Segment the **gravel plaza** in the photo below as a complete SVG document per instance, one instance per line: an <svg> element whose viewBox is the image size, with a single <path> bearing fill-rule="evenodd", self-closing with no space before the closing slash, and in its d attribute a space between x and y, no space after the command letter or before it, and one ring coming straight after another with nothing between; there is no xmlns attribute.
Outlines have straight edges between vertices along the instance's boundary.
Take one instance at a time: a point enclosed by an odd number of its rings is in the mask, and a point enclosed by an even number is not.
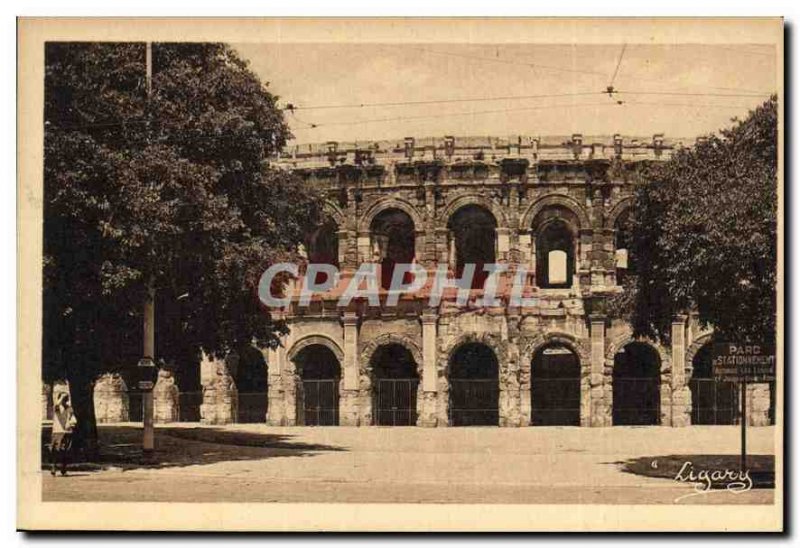
<svg viewBox="0 0 800 548"><path fill-rule="evenodd" d="M739 428L732 426L574 428L554 427L503 429L480 427L429 429L409 427L338 428L312 427L278 428L261 425L202 426L191 422L156 428L156 453L147 461L141 457L141 426L130 423L100 426L102 466L75 466L67 477L52 477L43 471L43 501L274 502L453 503L670 504L676 502L690 504L773 504L774 489L755 489L739 493L722 489L692 496L695 486L669 478L648 477L626 471L624 463L639 459L657 470L660 462L698 459L705 455L729 455L734 463L739 451ZM774 454L775 427L748 428L748 453L759 458Z"/></svg>

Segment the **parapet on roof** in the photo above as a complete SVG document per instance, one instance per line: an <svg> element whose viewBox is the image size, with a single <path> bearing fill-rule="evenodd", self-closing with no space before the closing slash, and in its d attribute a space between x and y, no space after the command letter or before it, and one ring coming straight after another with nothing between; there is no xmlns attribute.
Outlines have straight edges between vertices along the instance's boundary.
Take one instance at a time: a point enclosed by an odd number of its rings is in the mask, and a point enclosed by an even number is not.
<svg viewBox="0 0 800 548"><path fill-rule="evenodd" d="M399 140L318 143L288 146L278 156L277 163L288 168L313 168L343 164L377 164L382 165L412 161L440 161L446 164L478 160L485 162L498 162L505 159L526 159L531 163L546 161L605 160L620 159L625 161L660 160L668 158L675 149L694 144L695 139L670 139L659 133L650 137L608 136L584 136L579 133L568 136L457 137L451 136L416 139L412 137Z"/></svg>

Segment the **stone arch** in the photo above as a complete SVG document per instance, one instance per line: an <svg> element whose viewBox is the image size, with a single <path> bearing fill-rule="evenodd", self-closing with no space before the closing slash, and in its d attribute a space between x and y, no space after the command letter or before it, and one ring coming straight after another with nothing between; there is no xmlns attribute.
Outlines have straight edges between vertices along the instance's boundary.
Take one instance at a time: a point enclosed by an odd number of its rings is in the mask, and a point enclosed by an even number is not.
<svg viewBox="0 0 800 548"><path fill-rule="evenodd" d="M561 194L551 195L553 194L542 197L533 202L527 209L523 215L522 220L520 225L521 229L529 229L532 225L534 220L540 212L551 207L562 207L569 210L576 216L579 225L578 230L591 228L591 224L587 213L577 200L569 196Z"/></svg>
<svg viewBox="0 0 800 548"><path fill-rule="evenodd" d="M474 193L462 194L447 203L437 217L437 227L442 228L446 228L451 217L460 209L465 206L472 205L478 206L484 208L494 217L497 228L509 228L508 219L506 214L502 207L489 197Z"/></svg>
<svg viewBox="0 0 800 548"><path fill-rule="evenodd" d="M422 380L423 374L423 357L421 349L413 337L396 333L385 333L369 340L359 352L359 384L362 395L371 399L370 424L389 426L407 426L416 424L422 414L423 396ZM416 390L404 374L399 386L394 384L392 375L385 376L386 362L375 364L375 357L384 349L390 352L393 345L402 348L410 355L414 362L414 373L416 373ZM404 396L398 396L397 388L401 388ZM387 389L386 393L381 391Z"/></svg>
<svg viewBox="0 0 800 548"><path fill-rule="evenodd" d="M658 402L658 408L654 424L670 425L672 420L672 389L671 385L672 375L672 363L671 354L667 352L663 346L649 337L634 337L630 329L610 341L606 352L604 372L605 383L612 388L606 403L612 416L610 424L640 424L627 422L625 418L625 407L617 408L615 401L617 390L615 376L615 356L623 349L631 343L636 343L644 345L652 350L658 358L659 364L657 383L658 394L654 396ZM646 420L640 418L636 420L645 420L645 424L652 424ZM620 412L620 419L616 414ZM627 401L623 396L623 401Z"/></svg>
<svg viewBox="0 0 800 548"><path fill-rule="evenodd" d="M516 385L516 373L509 359L509 344L497 334L469 332L464 333L450 341L445 347L440 358L438 385L441 421L452 426L480 425L485 426L502 426L508 424L516 424L517 420L513 415L518 414L518 400L509 391L509 385ZM478 345L492 354L493 361L490 368L484 370L484 361L475 362L469 359L469 353L463 356L467 361L457 360L460 351L471 345ZM480 390L474 391L469 387L475 383L480 383ZM476 363L480 363L481 375L473 369ZM452 369L457 363L460 367L458 372Z"/></svg>
<svg viewBox="0 0 800 548"><path fill-rule="evenodd" d="M462 334L447 344L440 356L444 361L444 370L446 378L450 372L450 362L454 352L464 345L472 343L482 344L490 348L495 354L500 369L502 372L505 363L507 362L508 348L508 343L501 340L499 335L488 333L480 333L471 332Z"/></svg>
<svg viewBox="0 0 800 548"><path fill-rule="evenodd" d="M388 209L397 209L407 214L411 218L416 232L424 229L424 218L417 208L408 201L401 197L396 195L390 195L378 199L369 206L362 215L358 223L358 232L361 234L369 232L373 219L382 212Z"/></svg>
<svg viewBox="0 0 800 548"><path fill-rule="evenodd" d="M336 225L338 230L342 230L346 228L346 217L338 205L327 199L323 204L323 215L328 217L333 220Z"/></svg>
<svg viewBox="0 0 800 548"><path fill-rule="evenodd" d="M520 349L520 363L530 365L537 351L545 346L553 344L560 344L570 349L578 356L582 370L590 363L590 350L582 340L570 333L557 331L553 331L545 333L541 333L523 343Z"/></svg>
<svg viewBox="0 0 800 548"><path fill-rule="evenodd" d="M666 351L663 346L659 344L655 341L647 337L635 337L629 332L621 335L612 340L605 355L605 364L607 368L613 368L614 364L614 356L622 349L630 343L640 343L648 345L655 350L659 358L662 375L666 371L670 369L671 361L670 356Z"/></svg>
<svg viewBox="0 0 800 548"><path fill-rule="evenodd" d="M684 366L686 373L686 379L691 379L693 372L693 360L702 347L713 340L713 331L705 334L698 336L686 350L684 358Z"/></svg>
<svg viewBox="0 0 800 548"><path fill-rule="evenodd" d="M334 355L341 365L343 363L344 353L339 344L334 341L326 335L311 334L303 337L294 343L291 348L287 353L288 361L293 365L295 359L302 350L310 346L317 345L321 345L327 347Z"/></svg>
<svg viewBox="0 0 800 548"><path fill-rule="evenodd" d="M634 201L634 196L628 196L620 200L612 207L604 221L604 228L611 229L613 230L619 217L627 210L633 207Z"/></svg>
<svg viewBox="0 0 800 548"><path fill-rule="evenodd" d="M380 347L392 344L397 344L409 351L415 362L417 367L417 373L422 377L423 358L421 349L417 343L411 337L395 333L385 333L370 340L362 349L359 357L361 368L367 373L371 372L371 366L372 359L375 353Z"/></svg>

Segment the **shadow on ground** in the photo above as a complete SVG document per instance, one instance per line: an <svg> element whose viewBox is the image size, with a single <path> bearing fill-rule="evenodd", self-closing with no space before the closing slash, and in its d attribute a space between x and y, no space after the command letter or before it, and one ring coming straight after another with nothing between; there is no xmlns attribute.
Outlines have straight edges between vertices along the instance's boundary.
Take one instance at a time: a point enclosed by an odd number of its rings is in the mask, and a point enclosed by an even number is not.
<svg viewBox="0 0 800 548"><path fill-rule="evenodd" d="M146 455L142 451L142 427L119 425L99 425L98 429L99 455L89 460L79 454L72 455L75 462L69 466L69 471L95 471L112 468L118 468L123 470L167 468L211 464L219 462L241 461L283 457L311 457L323 452L348 450L344 447L291 441L295 436L283 434L231 431L209 427L156 427L155 440L156 451ZM42 429L42 459L44 469L49 461L50 426L44 425Z"/></svg>
<svg viewBox="0 0 800 548"><path fill-rule="evenodd" d="M613 463L620 466L623 472L644 476L674 480L683 469L682 475L686 478L691 470L696 475L702 471L710 473L717 471L722 472L729 470L733 472L738 472L740 466L739 455L720 455L687 454L681 455L646 456ZM775 487L775 459L773 455L747 455L747 469L753 482L753 488L770 489ZM723 489L727 487L727 482L712 482L712 489Z"/></svg>

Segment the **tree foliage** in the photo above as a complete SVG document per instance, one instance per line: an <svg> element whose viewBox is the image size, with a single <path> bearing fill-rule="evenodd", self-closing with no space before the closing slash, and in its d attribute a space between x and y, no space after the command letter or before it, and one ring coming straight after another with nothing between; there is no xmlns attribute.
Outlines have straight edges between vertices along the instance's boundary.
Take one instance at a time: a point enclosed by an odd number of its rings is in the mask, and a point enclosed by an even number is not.
<svg viewBox="0 0 800 548"><path fill-rule="evenodd" d="M46 48L45 96L44 235L44 378L69 378L77 411L92 420L90 384L100 372L137 363L142 347L142 307L147 281L152 279L157 291L156 356L179 362L202 352L220 355L246 344L274 345L283 326L258 306L255 291L260 273L271 262L297 259L297 245L319 218L319 197L297 177L270 167L269 159L291 136L274 97L230 47L223 44L153 44L152 94L147 89L145 43L49 43Z"/></svg>
<svg viewBox="0 0 800 548"><path fill-rule="evenodd" d="M777 100L773 97L730 128L700 140L694 148L678 150L669 161L649 165L641 174L642 182L637 189L630 228L633 237L632 252L637 258L637 275L630 278L621 304L627 304L636 334L668 339L671 320L678 312L697 311L701 324L712 327L722 340L765 342L774 340L776 320L777 244Z"/></svg>

